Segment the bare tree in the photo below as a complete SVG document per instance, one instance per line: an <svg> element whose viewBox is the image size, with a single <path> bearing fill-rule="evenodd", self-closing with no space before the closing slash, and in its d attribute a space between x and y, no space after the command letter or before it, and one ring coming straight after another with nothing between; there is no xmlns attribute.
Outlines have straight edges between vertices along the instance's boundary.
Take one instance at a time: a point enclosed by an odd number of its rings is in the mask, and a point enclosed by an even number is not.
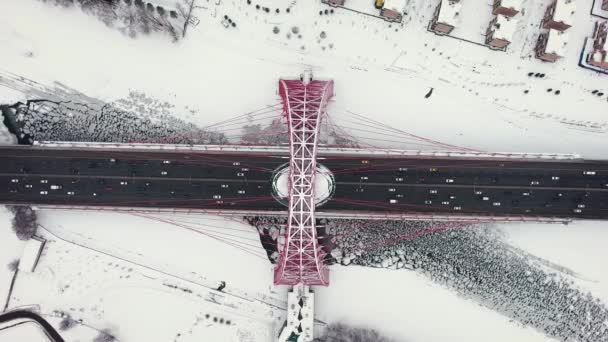
<svg viewBox="0 0 608 342"><path fill-rule="evenodd" d="M35 211L31 207L27 206L9 206L8 208L13 212L14 216L12 222L12 227L17 236L21 240L27 240L31 238L35 233L37 228L37 216Z"/></svg>
<svg viewBox="0 0 608 342"><path fill-rule="evenodd" d="M179 3L177 5L177 9L180 14L184 19L184 24L182 32L182 37L186 37L187 28L190 22L192 16L192 12L195 5L195 0L182 0L183 4Z"/></svg>

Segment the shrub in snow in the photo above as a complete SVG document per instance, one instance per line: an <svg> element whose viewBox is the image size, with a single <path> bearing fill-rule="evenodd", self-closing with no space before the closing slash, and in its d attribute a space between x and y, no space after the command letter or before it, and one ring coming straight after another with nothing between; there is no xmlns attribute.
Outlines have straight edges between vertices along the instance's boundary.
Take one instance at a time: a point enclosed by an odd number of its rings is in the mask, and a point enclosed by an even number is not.
<svg viewBox="0 0 608 342"><path fill-rule="evenodd" d="M116 341L116 338L115 337L109 329L105 329L100 331L93 341L94 342L111 342Z"/></svg>
<svg viewBox="0 0 608 342"><path fill-rule="evenodd" d="M12 222L12 227L17 236L21 240L27 240L31 238L35 233L37 228L37 216L35 211L31 207L27 206L8 206L9 210L13 212L14 216Z"/></svg>
<svg viewBox="0 0 608 342"><path fill-rule="evenodd" d="M62 331L68 330L72 328L78 324L78 322L72 318L69 314L65 314L65 315L59 324L59 329Z"/></svg>
<svg viewBox="0 0 608 342"><path fill-rule="evenodd" d="M378 332L372 329L352 327L341 323L335 323L327 326L322 337L320 337L316 340L326 342L391 342L392 340L380 335Z"/></svg>
<svg viewBox="0 0 608 342"><path fill-rule="evenodd" d="M18 259L16 259L7 264L7 268L12 272L14 272L18 270L20 260Z"/></svg>

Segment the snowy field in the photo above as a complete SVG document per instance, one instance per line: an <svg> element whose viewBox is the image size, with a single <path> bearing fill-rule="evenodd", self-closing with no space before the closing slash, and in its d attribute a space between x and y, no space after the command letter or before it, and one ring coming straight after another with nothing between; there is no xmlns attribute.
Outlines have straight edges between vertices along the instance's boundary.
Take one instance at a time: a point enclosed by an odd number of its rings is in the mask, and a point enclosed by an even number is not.
<svg viewBox="0 0 608 342"><path fill-rule="evenodd" d="M31 321L21 320L18 325L8 328L4 327L0 327L0 342L26 341L31 342L53 342L46 335L42 329L35 322Z"/></svg>
<svg viewBox="0 0 608 342"><path fill-rule="evenodd" d="M17 239L16 235L12 232L11 227L12 214L3 206L0 206L0 289L0 307L4 309L7 296L13 276L13 271L9 268L9 264L20 258L24 244L25 243Z"/></svg>
<svg viewBox="0 0 608 342"><path fill-rule="evenodd" d="M284 318L285 308L284 293L270 293L271 275L269 261L239 252L239 248L222 246L200 223L196 225L203 233L188 228L180 238L179 228L167 221L184 222L177 217L164 216L165 224L154 220L109 213L87 213L54 211L40 213L41 227L37 234L48 241L34 273L20 272L11 299L10 308L36 304L41 315L51 317L65 315L84 323L76 325L86 332L108 330L121 341L192 341L208 338L219 341L270 341ZM77 338L82 332L67 329L66 338ZM223 279L227 287L221 292L215 290ZM264 253L259 245L256 253ZM214 218L206 218L206 224Z"/></svg>
<svg viewBox="0 0 608 342"><path fill-rule="evenodd" d="M56 8L36 1L6 1L0 14L4 24L0 39L6 46L3 80L8 79L7 72L32 79L49 88L57 82L97 99L111 101L127 98L130 91L135 90L173 106L171 111L176 117L202 126L278 103L276 84L278 77L297 75L303 67L312 67L317 77L330 77L336 81L336 96L330 108L330 120L372 145L421 148L406 139L378 138L386 131L360 132L366 127L355 121L353 112L427 138L481 150L580 153L588 157L606 157L607 116L607 98L591 95L591 90L600 89L607 93L605 77L577 67L577 58L584 37L591 34L592 22L582 5L570 34L572 42L565 58L552 66L529 57L537 29L527 29L531 36L516 46L527 46L525 53L517 49L500 52L427 32L425 26L435 4L411 0L410 20L402 26L389 24L381 20L338 9L331 15L318 15L321 4L293 6L290 13L266 14L241 1L209 2L195 12L201 23L191 29L188 37L176 44L156 36L130 39L77 10ZM225 29L221 23L224 15L229 15L239 26ZM547 76L542 79L527 77L528 72L542 72ZM529 11L543 4L526 1ZM539 19L537 8L529 17L531 22ZM26 17L36 19L37 26L21 19ZM423 98L430 88L434 88L433 97ZM114 57L91 60L98 55ZM240 101L230 100L237 95Z"/></svg>
<svg viewBox="0 0 608 342"><path fill-rule="evenodd" d="M261 5L281 9L280 14L265 13L241 0L200 0L194 14L201 23L190 28L187 38L173 44L168 37L153 35L131 39L76 9L63 9L35 0L5 0L0 3L2 62L0 66L0 105L48 96L53 99L88 98L97 103L112 102L138 113L155 106L177 120L202 127L277 104L277 78L293 77L309 66L316 76L335 79L337 94L329 108L330 122L370 147L433 148L399 134L388 134L382 124L430 139L478 150L577 153L589 158L608 158L608 99L590 94L593 89L608 93L608 77L576 67L584 38L592 33L591 1L579 1L566 57L554 64L542 63L531 56L541 15L549 1L523 0L526 14L520 17L514 43L504 53L425 31L437 1L410 0L404 24L398 25L337 8L329 16L318 12L328 8L316 2L288 2L273 0L258 1ZM272 287L272 266L266 259L255 230L246 224L211 216L164 215L45 211L40 213L41 236L49 240L36 272L20 274L9 307L38 304L38 310L59 325L61 313L84 322L64 332L68 341L90 340L107 328L122 341L269 341L284 318L285 289ZM397 341L550 341L541 332L522 325L412 271L331 266L331 287L317 290L317 318L324 322L344 322L376 329ZM525 224L499 226L510 245L572 272L572 284L608 304L608 279L601 264L607 259L605 222L574 222L570 226ZM0 303L4 302L12 276L6 265L19 257L22 245L10 230L9 211L0 209ZM486 18L467 11L466 16L480 21L469 26L478 31ZM221 22L226 14L238 25L227 29ZM219 133L239 135L241 127L229 127ZM371 118L378 123L371 127L359 118ZM227 283L223 293L215 290L222 280ZM15 140L2 132L2 144ZM530 72L547 74L544 78L529 77ZM432 97L424 98L432 87Z"/></svg>

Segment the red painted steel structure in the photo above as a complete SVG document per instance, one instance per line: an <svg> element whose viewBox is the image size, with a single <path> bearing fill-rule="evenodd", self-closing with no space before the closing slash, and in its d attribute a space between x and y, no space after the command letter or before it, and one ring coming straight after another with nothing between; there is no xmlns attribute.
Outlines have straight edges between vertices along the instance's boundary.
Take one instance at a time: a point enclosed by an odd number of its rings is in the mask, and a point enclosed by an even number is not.
<svg viewBox="0 0 608 342"><path fill-rule="evenodd" d="M297 80L279 80L279 91L283 104L283 110L288 122L290 149L288 221L284 245L280 253L278 263L275 269L274 280L275 285L329 285L329 275L328 270L323 261L325 254L318 245L315 222L315 206L314 185L318 136L321 119L326 113L326 105L333 95L333 81L312 80L308 82Z"/></svg>

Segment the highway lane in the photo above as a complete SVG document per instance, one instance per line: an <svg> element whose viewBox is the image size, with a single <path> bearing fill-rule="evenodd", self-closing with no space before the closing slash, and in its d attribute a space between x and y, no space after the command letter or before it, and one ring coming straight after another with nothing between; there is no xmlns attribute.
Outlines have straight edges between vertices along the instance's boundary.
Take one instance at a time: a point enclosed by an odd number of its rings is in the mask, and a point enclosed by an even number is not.
<svg viewBox="0 0 608 342"><path fill-rule="evenodd" d="M430 213L482 215L514 215L593 218L608 218L608 161L542 161L486 160L349 157L323 155L318 161L334 172L336 187L333 198L317 210L322 211L367 211L405 213ZM84 205L163 207L277 211L286 209L272 198L270 179L274 170L288 161L285 155L195 153L154 151L85 151L19 147L0 147L0 202Z"/></svg>
<svg viewBox="0 0 608 342"><path fill-rule="evenodd" d="M0 193L0 202L82 205L200 208L205 209L270 210L284 210L283 206L272 198L270 180L272 172L288 160L283 157L258 155L251 157L235 154L228 155L154 152L146 152L54 150L35 148L0 148L0 183L7 186Z"/></svg>
<svg viewBox="0 0 608 342"><path fill-rule="evenodd" d="M356 158L328 157L320 162L333 171L337 184L334 199L319 210L341 210L348 206L350 210L363 210L393 212L407 212L485 215L512 215L591 218L608 218L608 163L604 161L536 161L383 158Z"/></svg>

